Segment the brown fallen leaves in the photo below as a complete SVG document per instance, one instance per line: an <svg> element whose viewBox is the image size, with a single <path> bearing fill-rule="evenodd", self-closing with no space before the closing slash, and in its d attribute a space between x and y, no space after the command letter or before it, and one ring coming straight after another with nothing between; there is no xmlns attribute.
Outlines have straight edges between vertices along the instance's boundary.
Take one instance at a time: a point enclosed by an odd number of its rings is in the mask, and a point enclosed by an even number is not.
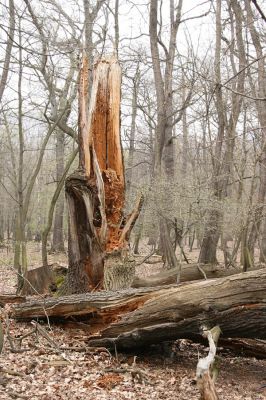
<svg viewBox="0 0 266 400"><path fill-rule="evenodd" d="M98 378L96 381L96 385L103 389L110 390L112 389L119 384L121 384L124 380L122 376L117 374L110 373Z"/></svg>
<svg viewBox="0 0 266 400"><path fill-rule="evenodd" d="M123 355L118 353L118 359L103 349L98 350L94 349L90 350L86 345L86 335L81 331L65 330L61 328L52 326L52 331L45 325L46 329L54 342L60 346L62 354L53 348L44 337L38 334L23 338L23 345L28 351L21 353L12 353L6 340L0 359L0 400L19 399L42 400L129 400L133 399L140 400L199 400L199 393L194 380L198 354L203 355L207 353L207 349L201 346L189 343L178 347L173 359L169 358L161 351L156 348L149 353L139 354L134 365L131 355ZM259 391L259 387L264 383L266 362L229 356L222 358L219 377L216 384L219 397L223 400L266 400L265 391ZM33 328L30 323L20 323L10 320L10 332L12 337L25 335ZM146 379L135 379L132 375L132 371L137 371ZM15 373L9 374L8 370Z"/></svg>

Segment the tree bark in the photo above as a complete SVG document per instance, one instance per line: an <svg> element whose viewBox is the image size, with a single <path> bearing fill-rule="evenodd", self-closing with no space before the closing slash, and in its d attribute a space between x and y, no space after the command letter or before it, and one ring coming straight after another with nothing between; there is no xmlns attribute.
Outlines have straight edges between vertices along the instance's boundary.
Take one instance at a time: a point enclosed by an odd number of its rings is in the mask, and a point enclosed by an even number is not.
<svg viewBox="0 0 266 400"><path fill-rule="evenodd" d="M95 67L89 112L87 112L88 70L88 59L84 56L82 69L80 74L79 105L79 169L72 174L66 181L66 198L68 203L69 219L69 268L66 284L63 289L68 293L77 293L103 288L105 258L111 257L113 252L120 252L121 258L125 259L128 249L129 235L142 205L142 199L138 203L138 209L133 212L126 222L123 212L125 194L124 169L120 136L120 98L121 70L117 60L113 57L101 60Z"/></svg>
<svg viewBox="0 0 266 400"><path fill-rule="evenodd" d="M208 264L216 264L218 263L216 254L217 248L218 243L220 235L221 213L220 209L214 209L209 211L209 213L204 232L204 236L201 243L199 259L199 263Z"/></svg>
<svg viewBox="0 0 266 400"><path fill-rule="evenodd" d="M127 203L131 202L130 201L131 188L133 173L133 163L135 148L135 137L136 129L137 107L137 100L140 82L139 64L137 64L136 73L132 80L133 86L133 91L131 109L131 123L129 139L128 161L127 166L126 176L127 194L127 199L128 197Z"/></svg>
<svg viewBox="0 0 266 400"><path fill-rule="evenodd" d="M26 301L26 297L24 296L19 296L11 294L1 294L0 297L0 307L4 307L6 305L4 304L17 303L24 303Z"/></svg>
<svg viewBox="0 0 266 400"><path fill-rule="evenodd" d="M42 236L42 263L44 267L45 267L49 266L48 265L47 242L49 233L52 225L53 215L55 207L58 197L60 194L64 185L65 179L68 172L77 154L77 148L72 154L69 159L66 165L62 175L60 179L57 184L57 186L50 203L48 214L47 222L45 228L43 229Z"/></svg>
<svg viewBox="0 0 266 400"><path fill-rule="evenodd" d="M257 203L251 228L248 239L248 249L251 256L252 265L254 258L254 249L263 218L262 219L266 192L266 109L264 100L256 100L255 104L256 106L258 118L261 130L261 150L258 156L259 164L259 185ZM259 34L254 23L254 16L249 1L245 0L245 7L247 18L247 24L255 50L258 61L258 68L257 91L254 90L254 95L261 99L266 99L266 83L265 60L263 52L263 48Z"/></svg>
<svg viewBox="0 0 266 400"><path fill-rule="evenodd" d="M260 259L259 257L260 262L265 263L266 263L266 219L264 215L262 226L261 232L260 249Z"/></svg>
<svg viewBox="0 0 266 400"><path fill-rule="evenodd" d="M266 271L262 269L236 275L229 277L155 289L150 288L125 290L116 292L100 292L83 294L58 298L46 298L45 302L38 300L12 306L12 318L23 319L54 317L67 318L72 315L80 315L87 316L88 324L88 337L90 345L113 347L115 343L119 350L143 346L167 340L172 340L180 338L198 339L201 324L213 326L218 324L221 328L223 337L245 337L266 339Z"/></svg>
<svg viewBox="0 0 266 400"><path fill-rule="evenodd" d="M13 45L14 36L15 30L15 11L14 2L13 0L9 0L9 29L7 37L7 43L3 68L3 70L0 81L0 104L2 99L8 77L10 63L11 57L11 52Z"/></svg>
<svg viewBox="0 0 266 400"><path fill-rule="evenodd" d="M221 78L221 61L222 21L222 1L218 0L216 8L216 37L215 60L215 78L216 82L215 97L215 104L217 112L218 122L218 131L214 151L212 155L213 171L213 197L214 207L209 211L204 233L199 259L199 263L213 263L216 259L216 252L219 239L221 232L221 228L223 217L222 200L229 196L228 184L233 168L233 160L236 132L236 128L240 113L244 97L237 95L244 92L245 74L245 68L246 63L245 54L245 50L242 31L243 27L241 12L237 1L232 1L230 4L233 9L229 8L229 12L231 16L232 43L237 42L238 64L238 71L236 67L234 59L236 49L230 45L232 70L236 73L237 78L233 86L233 91L231 97L231 111L229 116L227 116L227 109L222 91ZM235 17L235 29L233 22Z"/></svg>
<svg viewBox="0 0 266 400"><path fill-rule="evenodd" d="M57 200L54 219L53 233L52 252L62 252L65 250L64 245L64 232L63 228L64 216L64 195L60 194ZM58 129L56 137L56 181L59 183L64 173L64 133Z"/></svg>

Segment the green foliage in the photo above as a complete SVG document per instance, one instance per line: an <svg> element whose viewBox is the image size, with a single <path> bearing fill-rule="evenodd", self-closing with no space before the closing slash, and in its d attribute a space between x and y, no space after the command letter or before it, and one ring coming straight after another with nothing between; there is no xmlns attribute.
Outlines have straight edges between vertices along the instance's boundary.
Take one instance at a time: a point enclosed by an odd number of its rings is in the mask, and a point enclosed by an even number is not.
<svg viewBox="0 0 266 400"><path fill-rule="evenodd" d="M65 280L65 276L63 275L58 275L55 280L56 287L59 289L61 287Z"/></svg>

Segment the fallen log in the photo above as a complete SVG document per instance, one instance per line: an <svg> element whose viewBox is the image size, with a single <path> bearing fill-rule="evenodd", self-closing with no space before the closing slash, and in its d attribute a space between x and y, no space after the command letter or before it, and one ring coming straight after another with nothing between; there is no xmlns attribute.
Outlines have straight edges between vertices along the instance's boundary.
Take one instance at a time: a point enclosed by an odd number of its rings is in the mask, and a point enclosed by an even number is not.
<svg viewBox="0 0 266 400"><path fill-rule="evenodd" d="M90 326L88 337L90 345L111 347L115 344L120 349L127 349L179 338L198 339L201 324L208 326L220 325L222 332L222 337L234 337L266 339L266 271L263 269L212 280L207 280L170 287L131 289L123 290L116 292L107 292L89 293L59 298L48 298L43 301L31 301L23 304L13 305L12 317L20 319L55 317L65 318L75 315L85 315Z"/></svg>
<svg viewBox="0 0 266 400"><path fill-rule="evenodd" d="M229 349L236 354L243 356L254 357L258 359L266 359L266 342L265 340L245 338L226 338L220 340L219 345L223 347L224 348Z"/></svg>
<svg viewBox="0 0 266 400"><path fill-rule="evenodd" d="M185 282L203 279L208 279L219 278L241 273L243 269L237 268L225 268L218 265L212 265L204 264L206 265L195 263L197 264L182 265L181 270L180 278L180 282ZM168 285L177 283L177 277L179 272L179 268L173 268L171 269L162 271L157 274L153 275L143 278L136 276L133 281L131 287L137 288L142 287L154 287L164 285Z"/></svg>
<svg viewBox="0 0 266 400"><path fill-rule="evenodd" d="M17 295L11 294L1 294L0 297L0 305L2 308L5 304L12 303L22 303L26 301L26 297L24 296Z"/></svg>

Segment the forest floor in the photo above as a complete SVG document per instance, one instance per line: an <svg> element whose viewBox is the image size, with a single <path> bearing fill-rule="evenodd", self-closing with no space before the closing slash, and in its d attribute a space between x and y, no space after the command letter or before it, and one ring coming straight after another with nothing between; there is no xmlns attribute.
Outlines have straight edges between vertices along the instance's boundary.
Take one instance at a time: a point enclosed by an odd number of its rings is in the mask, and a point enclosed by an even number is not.
<svg viewBox="0 0 266 400"><path fill-rule="evenodd" d="M11 399L50 400L106 399L110 400L135 399L195 400L201 398L195 383L195 372L198 359L207 355L208 348L185 340L175 342L170 350L165 346L154 346L139 353L112 355L104 349L91 349L86 346L86 332L80 329L55 325L49 326L45 324L41 326L45 328L54 345L49 344L45 337L35 333L23 339L21 352L16 353L12 352L9 340L5 338L4 348L0 357L0 400ZM266 360L260 360L238 356L227 350L219 347L218 351L219 373L216 386L220 400L259 400L266 399L266 388L261 387L266 384ZM0 293L14 293L16 284L16 276L11 267L12 263L12 254L7 254L3 252L0 256ZM31 323L24 323L9 319L9 331L14 345L18 346L18 338L33 330ZM29 258L32 267L40 265L40 256L36 243L30 245ZM158 272L162 264L143 264L139 269L139 273L146 275ZM66 265L67 261L65 254L50 255L50 262ZM131 367L134 359L136 355L136 368L141 371L141 376L137 376L133 379ZM3 325L6 332L6 317L10 306L6 306L2 312ZM189 253L192 262L198 255ZM143 248L144 255L148 253L147 248Z"/></svg>

